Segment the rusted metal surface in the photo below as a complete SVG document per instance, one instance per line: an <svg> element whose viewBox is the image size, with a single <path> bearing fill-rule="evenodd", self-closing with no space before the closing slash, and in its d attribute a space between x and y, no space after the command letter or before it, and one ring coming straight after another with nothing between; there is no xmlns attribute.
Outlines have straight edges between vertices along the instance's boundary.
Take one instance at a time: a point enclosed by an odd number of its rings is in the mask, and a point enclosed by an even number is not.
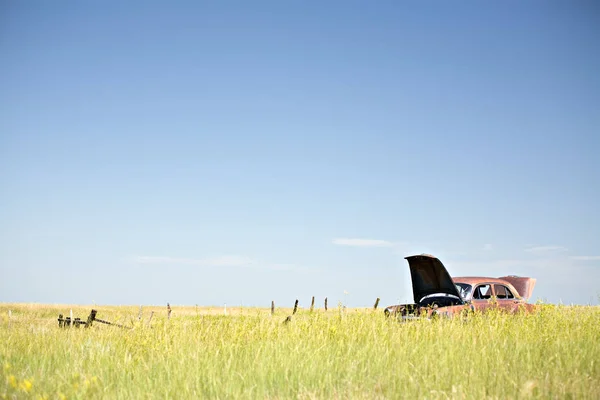
<svg viewBox="0 0 600 400"><path fill-rule="evenodd" d="M507 281L503 280L504 279L489 277L475 276L464 276L460 277L452 277L453 282L462 282L467 283L472 285L475 284L487 282L492 283L507 283Z"/></svg>
<svg viewBox="0 0 600 400"><path fill-rule="evenodd" d="M508 276L500 277L499 279L506 281L513 285L516 289L522 298L526 300L530 299L534 288L537 281L535 278L521 277L512 275Z"/></svg>
<svg viewBox="0 0 600 400"><path fill-rule="evenodd" d="M439 259L427 254L406 257L410 268L415 303L389 306L384 309L386 316L399 316L404 320L408 320L420 317L430 318L436 316L454 317L476 311L485 312L492 309L499 309L510 313L523 312L531 312L535 309L535 305L527 303L531 295L536 282L535 278L512 276L498 278L478 276L458 277L451 277Z"/></svg>
<svg viewBox="0 0 600 400"><path fill-rule="evenodd" d="M476 288L479 285L490 285L490 287L496 287L493 285L502 285L508 288L515 297L525 299L515 287L508 281L499 278L483 277L452 277L454 283L461 284L466 284ZM522 278L525 279L531 279L529 278Z"/></svg>

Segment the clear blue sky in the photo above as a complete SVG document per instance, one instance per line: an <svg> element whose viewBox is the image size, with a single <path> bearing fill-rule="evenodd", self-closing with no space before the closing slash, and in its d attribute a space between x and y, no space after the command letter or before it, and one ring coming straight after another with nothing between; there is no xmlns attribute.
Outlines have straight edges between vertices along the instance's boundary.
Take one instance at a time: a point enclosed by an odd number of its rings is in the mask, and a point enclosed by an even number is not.
<svg viewBox="0 0 600 400"><path fill-rule="evenodd" d="M370 305L380 296L383 306L412 299L405 256L426 252L438 256L453 275L527 275L539 278L532 301L598 304L600 297L600 8L596 2L434 2L212 2L43 2L3 1L0 10L0 301L97 304L270 305L271 300L290 306L297 297L305 307L313 295L354 306Z"/></svg>

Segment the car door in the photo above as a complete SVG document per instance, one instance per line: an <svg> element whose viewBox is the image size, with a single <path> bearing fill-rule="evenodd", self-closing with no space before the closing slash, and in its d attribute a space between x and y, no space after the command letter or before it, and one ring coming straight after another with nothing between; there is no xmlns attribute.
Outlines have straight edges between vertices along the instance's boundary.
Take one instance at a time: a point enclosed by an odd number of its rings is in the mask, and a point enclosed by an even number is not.
<svg viewBox="0 0 600 400"><path fill-rule="evenodd" d="M484 312L491 306L490 301L493 294L492 289L492 285L488 283L482 283L475 285L473 290L472 301L473 307L477 310Z"/></svg>
<svg viewBox="0 0 600 400"><path fill-rule="evenodd" d="M518 307L518 303L517 299L510 289L506 285L498 284L494 284L493 287L495 299L498 307L501 309L512 313L516 311Z"/></svg>

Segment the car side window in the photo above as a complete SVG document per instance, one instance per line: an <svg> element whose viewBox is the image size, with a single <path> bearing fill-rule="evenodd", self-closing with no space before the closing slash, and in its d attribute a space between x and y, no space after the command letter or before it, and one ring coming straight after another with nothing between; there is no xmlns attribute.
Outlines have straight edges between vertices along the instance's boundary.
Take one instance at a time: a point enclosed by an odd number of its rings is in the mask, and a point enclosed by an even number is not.
<svg viewBox="0 0 600 400"><path fill-rule="evenodd" d="M507 299L514 299L514 296L510 289L507 287L505 287L505 288L507 295Z"/></svg>
<svg viewBox="0 0 600 400"><path fill-rule="evenodd" d="M492 293L491 289L491 285L487 284L483 284L476 287L475 291L473 295L473 299L490 299Z"/></svg>
<svg viewBox="0 0 600 400"><path fill-rule="evenodd" d="M507 287L503 285L496 284L498 285L494 285L495 294L498 299L512 299L515 297L514 296L508 287Z"/></svg>
<svg viewBox="0 0 600 400"><path fill-rule="evenodd" d="M506 289L503 285L494 285L495 294L498 299L505 299L507 298Z"/></svg>

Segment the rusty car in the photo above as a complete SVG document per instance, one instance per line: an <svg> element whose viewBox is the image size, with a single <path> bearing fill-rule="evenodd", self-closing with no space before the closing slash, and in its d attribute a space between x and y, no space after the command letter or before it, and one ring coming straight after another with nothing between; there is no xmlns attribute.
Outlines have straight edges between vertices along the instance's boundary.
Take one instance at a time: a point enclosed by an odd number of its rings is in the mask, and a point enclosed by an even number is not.
<svg viewBox="0 0 600 400"><path fill-rule="evenodd" d="M386 316L396 316L403 320L407 320L424 317L429 318L440 316L451 317L477 311L484 313L492 309L498 309L512 314L520 311L531 312L536 307L532 304L528 303L537 279L511 275L498 278L484 277L456 277L452 278L440 260L430 254L421 254L405 257L409 265L413 291L414 303L388 306L383 310Z"/></svg>

